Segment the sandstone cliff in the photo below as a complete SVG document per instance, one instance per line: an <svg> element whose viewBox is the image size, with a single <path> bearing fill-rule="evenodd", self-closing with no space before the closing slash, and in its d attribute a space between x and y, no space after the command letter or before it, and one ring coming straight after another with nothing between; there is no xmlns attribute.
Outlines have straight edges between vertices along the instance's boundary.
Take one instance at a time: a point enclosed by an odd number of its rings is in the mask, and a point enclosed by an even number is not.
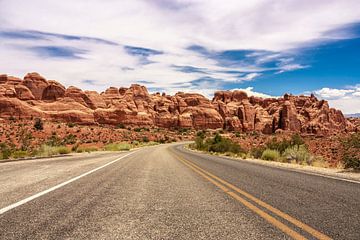
<svg viewBox="0 0 360 240"><path fill-rule="evenodd" d="M178 93L173 96L158 93L150 94L144 86L134 84L127 88L119 88L111 87L99 94L93 91L84 91L73 86L66 88L56 81L48 80L36 73L28 73L23 80L18 78L0 74L0 118L8 118L12 117L26 119L38 117L53 121L75 122L82 124L110 124L115 125L121 123L126 125L153 126L168 128L181 127L179 128L212 129L221 128L245 132L254 131L270 134L280 131L288 131L317 134L323 134L354 130L354 126L343 115L341 111L329 107L328 103L323 100L319 100L314 96L294 96L286 94L281 98L269 98L265 99L254 97L248 97L246 93L241 91L216 91L214 98L210 100L199 94L187 93Z"/></svg>

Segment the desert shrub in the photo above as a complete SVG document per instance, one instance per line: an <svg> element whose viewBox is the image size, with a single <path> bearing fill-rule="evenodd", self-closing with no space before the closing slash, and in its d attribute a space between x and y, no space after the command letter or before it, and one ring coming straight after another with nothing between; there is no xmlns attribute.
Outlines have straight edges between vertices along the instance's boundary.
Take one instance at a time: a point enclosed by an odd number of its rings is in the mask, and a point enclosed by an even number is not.
<svg viewBox="0 0 360 240"><path fill-rule="evenodd" d="M93 146L79 146L76 150L77 153L88 152L88 153L100 150L97 148L99 147Z"/></svg>
<svg viewBox="0 0 360 240"><path fill-rule="evenodd" d="M204 130L200 130L202 131L198 131L196 134L196 136L202 138L203 140L206 136L206 131Z"/></svg>
<svg viewBox="0 0 360 240"><path fill-rule="evenodd" d="M195 139L195 143L193 147L199 150L214 152L223 153L229 152L227 153L233 153L237 154L238 153L245 152L240 146L240 145L230 140L231 139L224 138L219 134L218 133L212 138L210 138L205 140L200 136L199 136Z"/></svg>
<svg viewBox="0 0 360 240"><path fill-rule="evenodd" d="M11 149L4 143L0 143L0 159L8 159L11 155Z"/></svg>
<svg viewBox="0 0 360 240"><path fill-rule="evenodd" d="M141 132L142 130L142 128L134 128L134 131L137 132Z"/></svg>
<svg viewBox="0 0 360 240"><path fill-rule="evenodd" d="M72 122L68 122L70 123L67 123L67 126L70 128L72 128L76 126L76 124Z"/></svg>
<svg viewBox="0 0 360 240"><path fill-rule="evenodd" d="M122 123L118 123L120 124L117 124L116 128L121 129L125 129L125 125Z"/></svg>
<svg viewBox="0 0 360 240"><path fill-rule="evenodd" d="M112 143L105 145L104 149L107 151L129 151L131 149L131 145L127 143Z"/></svg>
<svg viewBox="0 0 360 240"><path fill-rule="evenodd" d="M38 131L43 130L43 123L41 119L40 118L36 118L34 124L34 129L38 130L40 130Z"/></svg>
<svg viewBox="0 0 360 240"><path fill-rule="evenodd" d="M184 134L188 132L189 132L189 128L182 128L178 129L178 131L180 134Z"/></svg>
<svg viewBox="0 0 360 240"><path fill-rule="evenodd" d="M352 168L358 170L360 169L360 133L353 133L349 138L344 141L344 152L343 157L344 167L347 168Z"/></svg>
<svg viewBox="0 0 360 240"><path fill-rule="evenodd" d="M305 143L304 141L298 133L292 135L290 140L284 139L283 139L280 141L275 137L266 143L266 148L273 150L276 150L280 152L280 154L283 154L287 148L294 146L298 146L306 144Z"/></svg>
<svg viewBox="0 0 360 240"><path fill-rule="evenodd" d="M65 154L67 154L71 152L69 148L64 146L58 146L57 149L58 153L62 155Z"/></svg>
<svg viewBox="0 0 360 240"><path fill-rule="evenodd" d="M305 163L309 165L311 165L313 158L305 145L293 145L295 146L291 146L286 149L283 154L283 157L289 161L296 161L296 163Z"/></svg>
<svg viewBox="0 0 360 240"><path fill-rule="evenodd" d="M17 151L13 151L11 155L12 157L16 159L17 158L22 158L26 157L30 155L27 151L19 150L15 150Z"/></svg>
<svg viewBox="0 0 360 240"><path fill-rule="evenodd" d="M149 142L149 138L146 136L145 135L142 139L142 142L146 142L145 143Z"/></svg>
<svg viewBox="0 0 360 240"><path fill-rule="evenodd" d="M31 133L22 128L19 133L18 136L19 136L20 150L25 151L29 150L29 149L31 146L31 142L33 138L33 137Z"/></svg>
<svg viewBox="0 0 360 240"><path fill-rule="evenodd" d="M265 147L261 147L261 146L259 147L255 147L251 149L250 154L253 157L259 159L261 158L264 151L265 151Z"/></svg>
<svg viewBox="0 0 360 240"><path fill-rule="evenodd" d="M70 149L64 146L51 146L44 144L38 149L38 150L36 153L37 156L46 157L48 157L61 154L66 154L70 153Z"/></svg>
<svg viewBox="0 0 360 240"><path fill-rule="evenodd" d="M204 138L200 137L196 137L195 142L193 146L193 148L195 148L199 150L205 150Z"/></svg>
<svg viewBox="0 0 360 240"><path fill-rule="evenodd" d="M50 146L59 146L63 144L61 139L57 136L56 132L52 132L52 135L47 139L46 144Z"/></svg>
<svg viewBox="0 0 360 240"><path fill-rule="evenodd" d="M280 159L280 152L278 150L266 149L262 154L261 159L271 161L275 161L279 159Z"/></svg>
<svg viewBox="0 0 360 240"><path fill-rule="evenodd" d="M62 144L75 144L77 140L75 135L71 134L67 134L69 135L65 136L62 142Z"/></svg>

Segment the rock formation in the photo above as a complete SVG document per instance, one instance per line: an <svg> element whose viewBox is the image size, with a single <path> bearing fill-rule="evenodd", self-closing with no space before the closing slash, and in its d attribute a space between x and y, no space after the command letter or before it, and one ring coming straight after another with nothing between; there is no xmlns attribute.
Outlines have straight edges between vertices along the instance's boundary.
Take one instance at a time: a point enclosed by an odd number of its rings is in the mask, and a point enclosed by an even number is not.
<svg viewBox="0 0 360 240"><path fill-rule="evenodd" d="M316 134L327 134L342 131L351 131L355 129L353 124L344 117L341 111L329 107L328 103L323 100L319 100L314 96L294 96L287 94L280 98L268 98L248 97L244 91L216 91L214 98L210 100L199 94L179 92L173 96L158 93L150 94L144 86L134 84L127 88L121 88L111 87L100 94L94 91L83 91L78 88L71 86L67 88L55 81L46 79L37 73L30 73L25 76L24 80L6 75L0 75L0 118L7 118L11 117L26 118L39 117L53 121L59 121L74 122L82 124L107 124L116 125L121 123L126 125L153 126L168 128L177 128L213 129L222 128L237 131L248 132L255 131L269 134L281 131L287 131Z"/></svg>

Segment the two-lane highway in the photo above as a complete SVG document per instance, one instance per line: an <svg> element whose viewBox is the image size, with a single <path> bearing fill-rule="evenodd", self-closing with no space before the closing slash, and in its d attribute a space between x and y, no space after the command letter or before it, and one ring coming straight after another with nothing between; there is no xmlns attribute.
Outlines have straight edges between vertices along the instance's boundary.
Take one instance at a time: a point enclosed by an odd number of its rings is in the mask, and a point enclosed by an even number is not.
<svg viewBox="0 0 360 240"><path fill-rule="evenodd" d="M240 161L235 161L188 151L178 144L171 144L140 149L129 153L111 153L61 159L0 163L0 179L2 183L0 189L0 239L293 239L324 239L328 238L343 239L360 239L360 184L288 171Z"/></svg>

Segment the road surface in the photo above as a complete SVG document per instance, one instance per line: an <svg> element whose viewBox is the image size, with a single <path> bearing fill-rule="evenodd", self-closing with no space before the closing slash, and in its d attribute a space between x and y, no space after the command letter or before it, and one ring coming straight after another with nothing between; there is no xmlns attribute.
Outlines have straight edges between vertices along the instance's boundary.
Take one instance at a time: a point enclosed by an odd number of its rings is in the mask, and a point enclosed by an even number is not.
<svg viewBox="0 0 360 240"><path fill-rule="evenodd" d="M0 239L332 239L360 239L360 184L260 165L242 161L236 161L189 151L179 144L171 144L149 147L126 153L98 153L77 155L72 157L0 163Z"/></svg>

